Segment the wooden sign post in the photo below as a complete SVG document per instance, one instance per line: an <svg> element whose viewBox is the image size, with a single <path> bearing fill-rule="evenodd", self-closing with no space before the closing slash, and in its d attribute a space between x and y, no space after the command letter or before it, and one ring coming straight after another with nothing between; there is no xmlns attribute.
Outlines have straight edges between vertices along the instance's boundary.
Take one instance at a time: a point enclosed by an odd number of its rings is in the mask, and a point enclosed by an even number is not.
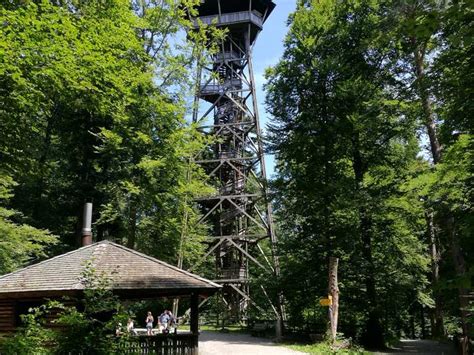
<svg viewBox="0 0 474 355"><path fill-rule="evenodd" d="M320 299L320 302L319 300L321 306L331 306L332 304L332 296L330 295L328 295L328 298L324 298Z"/></svg>

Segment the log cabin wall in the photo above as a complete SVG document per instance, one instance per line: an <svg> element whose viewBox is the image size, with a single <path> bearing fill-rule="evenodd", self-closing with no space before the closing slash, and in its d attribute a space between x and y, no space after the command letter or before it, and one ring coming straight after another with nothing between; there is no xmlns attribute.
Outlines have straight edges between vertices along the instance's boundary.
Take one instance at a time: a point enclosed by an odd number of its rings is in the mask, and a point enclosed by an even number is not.
<svg viewBox="0 0 474 355"><path fill-rule="evenodd" d="M12 333L15 329L15 300L0 300L0 333Z"/></svg>
<svg viewBox="0 0 474 355"><path fill-rule="evenodd" d="M16 328L23 325L21 321L21 315L27 314L30 308L38 307L47 303L48 301L43 298L37 298L35 299L19 299L15 300L11 299L0 299L0 336L3 334L8 334L14 332ZM62 309L50 309L44 316L44 324L47 328L54 329L62 328L61 326L55 322L62 311ZM69 300L65 301L65 300L58 299L64 306L69 307L77 305L77 302Z"/></svg>

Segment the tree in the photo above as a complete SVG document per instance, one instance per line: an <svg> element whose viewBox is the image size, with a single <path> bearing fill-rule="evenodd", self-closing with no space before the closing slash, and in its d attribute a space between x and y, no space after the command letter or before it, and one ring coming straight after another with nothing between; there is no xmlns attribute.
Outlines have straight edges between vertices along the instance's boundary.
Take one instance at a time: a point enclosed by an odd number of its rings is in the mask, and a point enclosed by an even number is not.
<svg viewBox="0 0 474 355"><path fill-rule="evenodd" d="M325 288L326 272L317 268L312 276L303 271L310 265L327 265L326 257L335 256L341 259L340 267L342 328L347 334L359 337L369 346L384 347L384 338L399 334L403 328L403 321L409 314L399 311L406 309L413 299L426 301L426 276L427 260L423 255L423 244L420 239L424 221L417 216L418 211L408 208L401 191L403 185L409 178L408 169L417 162L417 147L414 118L409 114L412 107L398 98L395 82L387 66L391 53L390 38L384 35L387 24L384 20L389 9L386 4L367 1L355 1L342 4L334 1L302 1L293 15L283 58L269 73L267 105L274 118L270 127L272 148L276 152L278 176L275 186L279 196L277 201L283 238L282 247L288 256L284 258L286 274L283 280L294 316L310 319L318 299ZM392 303L386 302L394 293L398 295Z"/></svg>
<svg viewBox="0 0 474 355"><path fill-rule="evenodd" d="M472 54L472 30L466 24L472 21L472 5L464 2L444 3L428 1L419 1L412 4L395 4L395 11L402 14L402 21L399 20L396 33L401 40L401 51L394 69L407 85L407 99L419 104L420 124L425 127L430 145L431 162L435 165L442 163L444 159L444 150L455 144L459 133L472 133L472 126L469 122L470 112L469 105L465 105L465 100L472 92L466 81L472 78L472 66L468 64ZM462 278L467 266L464 249L467 245L460 244L452 225L456 217L452 216L449 211L453 211L454 205L447 208L439 204L439 200L433 198L437 196L439 185L435 182L429 194L425 196L427 221L431 236L433 288L435 299L435 305L432 323L433 335L443 336L442 300L439 284L442 280L439 271L446 264ZM466 290L459 288L459 302L462 310L466 308L465 301L468 296ZM452 255L452 262L441 259L439 250L448 249ZM466 320L461 318L464 336L467 331ZM460 186L453 187L451 194L460 191ZM440 174L435 174L435 181L441 178ZM450 168L455 168L451 161ZM458 156L459 163L463 160Z"/></svg>
<svg viewBox="0 0 474 355"><path fill-rule="evenodd" d="M441 37L443 45L443 50L434 62L433 79L435 83L434 93L442 103L438 111L443 120L441 128L441 138L446 147L446 151L441 167L437 167L438 175L437 183L433 187L433 192L438 201L444 201L440 206L440 214L449 220L446 230L448 237L447 241L451 248L452 260L458 294L458 302L455 313L460 316L462 332L464 339L464 351L467 351L468 337L473 338L472 321L469 323L469 307L472 311L472 299L469 306L469 289L472 289L472 258L472 221L474 174L474 167L472 156L474 149L473 136L473 107L469 103L473 93L472 85L469 84L474 76L474 68L471 62L474 50L472 39L474 34L471 26L473 19L473 4L469 2L452 2L443 14Z"/></svg>
<svg viewBox="0 0 474 355"><path fill-rule="evenodd" d="M474 142L471 135L461 135L458 139L445 153L442 163L437 166L436 173L436 180L432 187L433 196L437 204L437 210L441 219L447 221L444 232L445 237L451 253L451 268L454 272L450 278L453 283L452 287L458 291L458 307L455 307L455 314L460 317L461 332L463 337L462 344L467 354L468 337L472 337L471 328L469 321L470 314L469 291L472 287L472 270L470 270L473 260L468 256L472 254L474 246L471 239L474 223L472 215L473 205L473 162Z"/></svg>
<svg viewBox="0 0 474 355"><path fill-rule="evenodd" d="M12 196L11 189L15 184L11 177L0 173L0 232L2 236L0 243L0 275L6 273L10 272L29 263L39 260L47 255L47 249L58 242L57 236L53 235L48 231L35 228L27 224L22 223L23 217L19 212L6 207L7 202Z"/></svg>
<svg viewBox="0 0 474 355"><path fill-rule="evenodd" d="M184 93L192 87L189 77L195 63L194 54L204 46L205 30L188 34L196 44L192 46L179 31L191 25L184 12L192 13L196 1L138 1L118 0L103 2L62 1L56 2L42 0L23 3L11 2L1 7L2 32L0 66L0 94L3 105L0 109L0 150L2 165L18 183L11 204L29 218L33 226L50 229L57 234L68 248L75 247L81 223L81 207L85 201L93 201L96 239L110 238L175 263L180 242L182 216L185 210L190 214L189 235L185 247L186 264L200 253L199 241L204 232L195 228L192 221L199 217L193 202L193 196L208 191L198 166L188 162L204 143L193 126L188 126L184 118L187 112ZM196 178L193 184L187 183L189 173Z"/></svg>

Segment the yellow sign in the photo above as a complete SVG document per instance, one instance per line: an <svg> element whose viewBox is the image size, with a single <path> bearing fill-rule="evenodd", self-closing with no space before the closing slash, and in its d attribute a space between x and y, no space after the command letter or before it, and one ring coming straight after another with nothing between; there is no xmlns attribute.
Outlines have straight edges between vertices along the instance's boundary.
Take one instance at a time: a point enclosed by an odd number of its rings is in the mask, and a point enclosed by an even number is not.
<svg viewBox="0 0 474 355"><path fill-rule="evenodd" d="M332 304L332 296L330 295L329 294L328 298L324 298L319 301L321 306L331 306Z"/></svg>

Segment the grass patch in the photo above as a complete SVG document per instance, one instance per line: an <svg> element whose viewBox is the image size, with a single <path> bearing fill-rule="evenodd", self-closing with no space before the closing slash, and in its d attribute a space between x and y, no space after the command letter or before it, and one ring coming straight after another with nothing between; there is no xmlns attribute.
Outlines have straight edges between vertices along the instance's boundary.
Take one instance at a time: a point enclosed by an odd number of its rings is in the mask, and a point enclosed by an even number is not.
<svg viewBox="0 0 474 355"><path fill-rule="evenodd" d="M281 345L288 348L299 351L304 352L308 354L335 354L368 355L372 353L365 350L361 348L354 346L349 349L344 349L334 350L328 343L320 342L322 343L308 344L297 344L293 343L289 344L282 343Z"/></svg>

